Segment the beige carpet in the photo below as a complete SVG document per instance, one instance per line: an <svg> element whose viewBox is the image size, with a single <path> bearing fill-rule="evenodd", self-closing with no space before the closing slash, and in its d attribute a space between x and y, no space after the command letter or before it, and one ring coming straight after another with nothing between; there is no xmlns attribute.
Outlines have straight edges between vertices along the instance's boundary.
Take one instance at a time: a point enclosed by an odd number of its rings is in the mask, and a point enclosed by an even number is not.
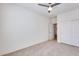
<svg viewBox="0 0 79 59"><path fill-rule="evenodd" d="M56 41L52 40L53 41L48 41L43 43L32 46L18 51L5 55L6 56L79 56L79 47L72 46L70 45L57 43Z"/></svg>

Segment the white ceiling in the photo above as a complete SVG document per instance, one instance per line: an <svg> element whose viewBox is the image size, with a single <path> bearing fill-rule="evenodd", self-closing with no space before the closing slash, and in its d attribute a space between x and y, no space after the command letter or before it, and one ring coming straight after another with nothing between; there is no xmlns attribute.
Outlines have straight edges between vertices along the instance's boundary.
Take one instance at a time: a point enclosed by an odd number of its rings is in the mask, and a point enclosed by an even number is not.
<svg viewBox="0 0 79 59"><path fill-rule="evenodd" d="M79 8L79 3L63 3L59 5L52 8L52 11L50 17L53 17L58 15L59 14L73 10ZM39 3L18 3L20 4L16 4L22 7L26 8L33 11L45 16L48 16L49 18L48 9L49 8L37 5ZM45 3L43 4L47 5L49 4Z"/></svg>

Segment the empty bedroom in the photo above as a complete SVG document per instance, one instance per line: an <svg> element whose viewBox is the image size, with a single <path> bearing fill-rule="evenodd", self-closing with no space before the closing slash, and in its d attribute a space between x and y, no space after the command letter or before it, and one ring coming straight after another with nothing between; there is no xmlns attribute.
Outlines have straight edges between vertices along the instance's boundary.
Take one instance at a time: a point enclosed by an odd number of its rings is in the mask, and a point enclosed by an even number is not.
<svg viewBox="0 0 79 59"><path fill-rule="evenodd" d="M47 2L49 3L0 3L0 56L79 56L79 3L51 3Z"/></svg>

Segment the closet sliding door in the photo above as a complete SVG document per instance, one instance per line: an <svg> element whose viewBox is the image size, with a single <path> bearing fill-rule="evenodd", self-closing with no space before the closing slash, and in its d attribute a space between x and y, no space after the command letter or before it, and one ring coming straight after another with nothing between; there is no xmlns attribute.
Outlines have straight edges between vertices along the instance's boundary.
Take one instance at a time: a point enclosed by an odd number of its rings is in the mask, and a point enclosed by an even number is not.
<svg viewBox="0 0 79 59"><path fill-rule="evenodd" d="M71 37L72 35L71 40L72 38L71 42L73 45L78 46L79 46L79 19L76 19L72 21L71 24L72 24L71 29Z"/></svg>

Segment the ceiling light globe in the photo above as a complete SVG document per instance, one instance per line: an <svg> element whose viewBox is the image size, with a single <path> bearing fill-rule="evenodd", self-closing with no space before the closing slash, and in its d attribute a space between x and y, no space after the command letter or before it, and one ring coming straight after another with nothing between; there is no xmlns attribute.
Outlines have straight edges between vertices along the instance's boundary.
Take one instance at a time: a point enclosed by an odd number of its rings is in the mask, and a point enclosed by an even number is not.
<svg viewBox="0 0 79 59"><path fill-rule="evenodd" d="M53 9L50 7L49 6L48 11L51 11Z"/></svg>

